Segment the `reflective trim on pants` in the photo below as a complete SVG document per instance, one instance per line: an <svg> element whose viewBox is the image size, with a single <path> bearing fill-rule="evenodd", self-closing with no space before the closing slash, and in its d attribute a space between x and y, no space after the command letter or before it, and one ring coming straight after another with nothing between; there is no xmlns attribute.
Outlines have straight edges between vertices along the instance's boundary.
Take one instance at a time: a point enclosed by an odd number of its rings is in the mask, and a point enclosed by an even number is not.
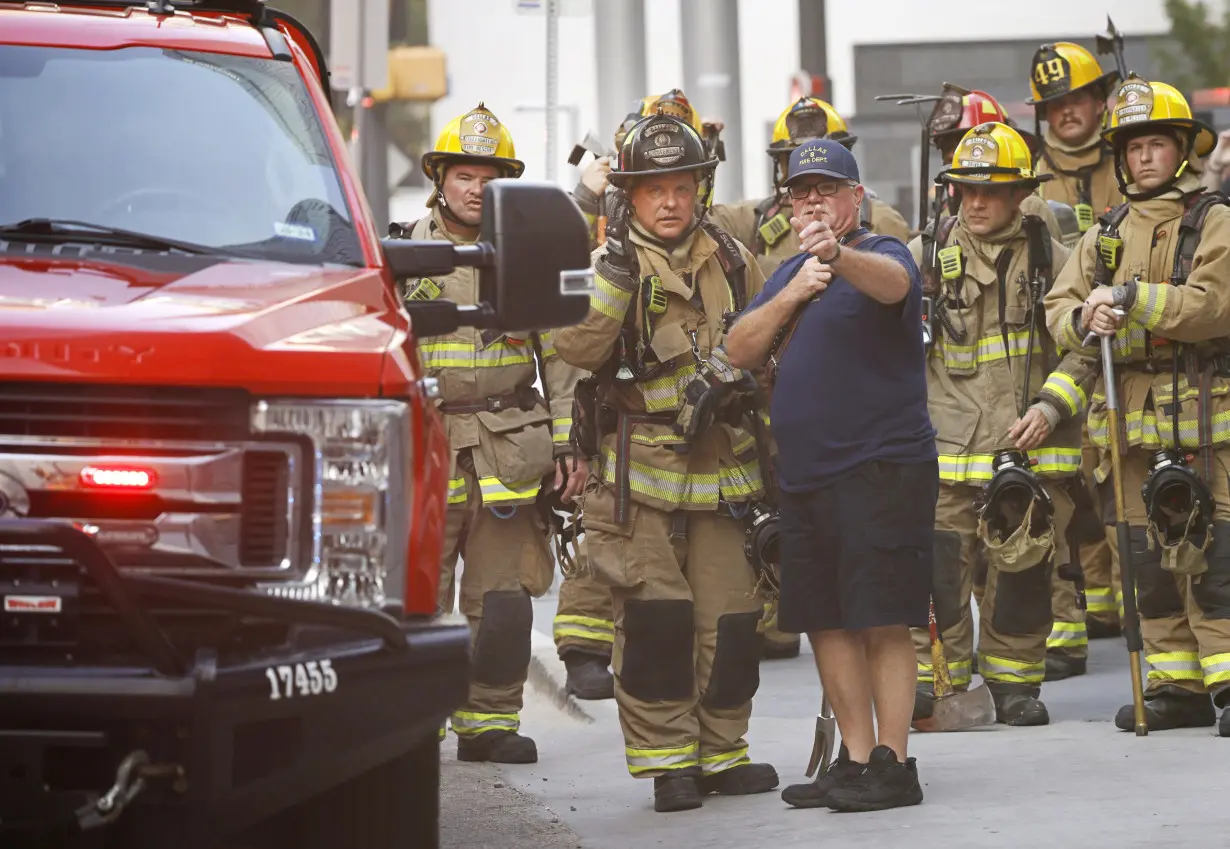
<svg viewBox="0 0 1230 849"><path fill-rule="evenodd" d="M1034 685L1041 684L1045 675L1045 662L1028 663L981 653L979 657L979 672L985 680L998 683Z"/></svg>
<svg viewBox="0 0 1230 849"><path fill-rule="evenodd" d="M967 660L948 663L951 683L956 690L969 686L972 680L972 661ZM931 664L918 664L918 683L934 684L933 668Z"/></svg>
<svg viewBox="0 0 1230 849"><path fill-rule="evenodd" d="M1110 588L1094 588L1086 587L1085 593L1088 613L1108 613L1116 611L1117 607Z"/></svg>
<svg viewBox="0 0 1230 849"><path fill-rule="evenodd" d="M698 756L699 744L694 742L682 747L646 748L626 748L625 752L629 772L635 776L698 766Z"/></svg>
<svg viewBox="0 0 1230 849"><path fill-rule="evenodd" d="M457 711L452 714L452 727L457 736L472 737L491 731L502 731L517 732L519 728L519 713L500 714L463 711Z"/></svg>
<svg viewBox="0 0 1230 849"><path fill-rule="evenodd" d="M722 753L704 756L699 759L703 775L713 775L744 764L750 764L747 746L738 749Z"/></svg>
<svg viewBox="0 0 1230 849"><path fill-rule="evenodd" d="M1230 683L1230 653L1222 653L1200 658L1204 683L1209 688Z"/></svg>
<svg viewBox="0 0 1230 849"><path fill-rule="evenodd" d="M440 741L442 742L446 739L447 731L447 722L446 722L440 726L438 736Z"/></svg>
<svg viewBox="0 0 1230 849"><path fill-rule="evenodd" d="M554 617L553 628L553 635L556 640L567 637L610 643L614 642L614 622L591 617L568 615L558 615Z"/></svg>
<svg viewBox="0 0 1230 849"><path fill-rule="evenodd" d="M1046 642L1047 649L1072 649L1088 646L1088 637L1085 622L1070 622L1054 621L1052 631Z"/></svg>
<svg viewBox="0 0 1230 849"><path fill-rule="evenodd" d="M1146 655L1146 660L1150 666L1147 677L1149 681L1167 682L1172 681L1201 681L1202 677L1200 660L1197 651L1181 651L1179 652L1168 652Z"/></svg>

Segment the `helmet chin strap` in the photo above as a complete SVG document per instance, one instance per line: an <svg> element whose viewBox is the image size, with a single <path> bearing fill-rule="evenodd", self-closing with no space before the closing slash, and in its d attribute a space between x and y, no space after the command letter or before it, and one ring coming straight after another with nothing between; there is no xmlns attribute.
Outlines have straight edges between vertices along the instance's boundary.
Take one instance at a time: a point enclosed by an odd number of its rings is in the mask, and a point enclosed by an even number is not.
<svg viewBox="0 0 1230 849"><path fill-rule="evenodd" d="M1141 192L1132 192L1128 191L1129 175L1125 171L1122 161L1126 154L1126 141L1117 146L1114 158L1116 180L1123 195L1131 201L1144 201L1153 199L1173 189L1179 180L1187 170L1194 149L1197 133L1193 132L1188 134L1186 148L1181 164L1173 176L1155 188Z"/></svg>

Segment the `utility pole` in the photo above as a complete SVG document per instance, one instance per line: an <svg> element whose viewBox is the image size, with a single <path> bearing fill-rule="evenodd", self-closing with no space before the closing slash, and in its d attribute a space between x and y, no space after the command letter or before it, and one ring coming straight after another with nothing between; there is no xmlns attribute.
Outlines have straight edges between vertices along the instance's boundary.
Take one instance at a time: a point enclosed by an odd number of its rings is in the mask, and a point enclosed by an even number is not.
<svg viewBox="0 0 1230 849"><path fill-rule="evenodd" d="M616 129L622 122L634 102L648 95L644 0L600 0L594 4L594 26L598 100L598 120L597 135L605 140L612 139Z"/></svg>
<svg viewBox="0 0 1230 849"><path fill-rule="evenodd" d="M553 183L557 180L558 141L557 116L558 112L558 52L558 34L559 0L545 0L547 77L546 84L546 180Z"/></svg>
<svg viewBox="0 0 1230 849"><path fill-rule="evenodd" d="M738 0L681 0L681 34L685 92L703 118L714 117L724 122L725 128L722 135L727 157L720 167L715 190L715 202L734 203L744 197L738 22Z"/></svg>
<svg viewBox="0 0 1230 849"><path fill-rule="evenodd" d="M819 95L822 99L831 102L833 98L830 80L827 73L827 55L826 0L798 0L799 33L800 41L800 65L803 71L820 77L822 86Z"/></svg>

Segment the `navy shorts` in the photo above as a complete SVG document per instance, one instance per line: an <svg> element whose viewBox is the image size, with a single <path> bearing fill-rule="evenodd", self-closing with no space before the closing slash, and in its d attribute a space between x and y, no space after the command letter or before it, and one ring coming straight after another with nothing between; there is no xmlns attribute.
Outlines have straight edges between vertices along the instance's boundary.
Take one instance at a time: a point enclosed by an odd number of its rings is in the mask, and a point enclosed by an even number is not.
<svg viewBox="0 0 1230 849"><path fill-rule="evenodd" d="M778 626L785 633L806 633L825 630L855 630L895 625L927 628L930 593L932 589L935 508L938 495L938 463L934 461L906 464L870 460L833 483L805 492L781 492L781 585Z"/></svg>

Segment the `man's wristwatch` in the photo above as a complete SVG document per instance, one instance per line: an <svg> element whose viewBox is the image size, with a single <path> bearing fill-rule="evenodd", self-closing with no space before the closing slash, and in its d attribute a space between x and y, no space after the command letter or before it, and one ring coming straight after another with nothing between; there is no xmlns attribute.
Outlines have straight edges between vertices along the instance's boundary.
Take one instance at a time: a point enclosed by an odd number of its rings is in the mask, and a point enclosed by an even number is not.
<svg viewBox="0 0 1230 849"><path fill-rule="evenodd" d="M838 242L836 251L832 258L827 260L820 260L828 265L832 265L837 262L840 258L842 251L842 246L840 242Z"/></svg>

